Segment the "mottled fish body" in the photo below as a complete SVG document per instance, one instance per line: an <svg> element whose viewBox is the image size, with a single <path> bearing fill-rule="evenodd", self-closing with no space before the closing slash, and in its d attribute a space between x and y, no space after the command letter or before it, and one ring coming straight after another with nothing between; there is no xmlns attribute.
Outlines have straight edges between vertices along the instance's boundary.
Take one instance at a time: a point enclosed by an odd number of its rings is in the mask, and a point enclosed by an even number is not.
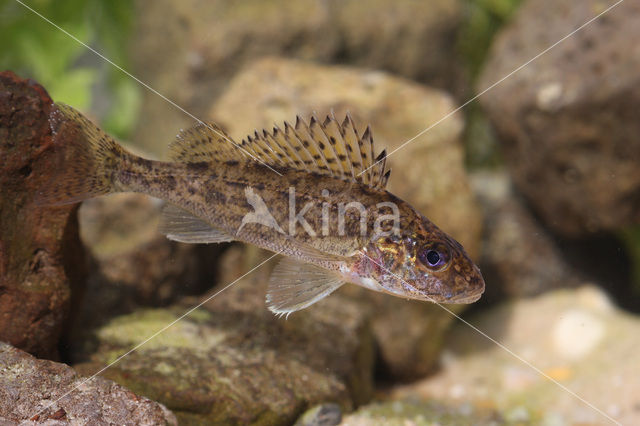
<svg viewBox="0 0 640 426"><path fill-rule="evenodd" d="M192 243L240 241L282 254L286 257L274 268L267 295L268 307L277 314L287 314L313 304L347 282L399 296L435 302L468 303L477 300L484 290L484 282L479 271L458 243L404 202L385 190L389 174L385 167L385 154L375 156L370 128L360 135L350 117L339 123L332 115L322 122L313 117L308 124L299 117L294 125L254 134L238 144L213 123L201 123L181 133L170 146L171 162L152 161L131 154L73 108L58 103L50 116L55 148L60 154L61 175L51 187L42 191L41 200L52 203L69 203L112 192L139 192L165 200L161 231L174 240Z"/></svg>

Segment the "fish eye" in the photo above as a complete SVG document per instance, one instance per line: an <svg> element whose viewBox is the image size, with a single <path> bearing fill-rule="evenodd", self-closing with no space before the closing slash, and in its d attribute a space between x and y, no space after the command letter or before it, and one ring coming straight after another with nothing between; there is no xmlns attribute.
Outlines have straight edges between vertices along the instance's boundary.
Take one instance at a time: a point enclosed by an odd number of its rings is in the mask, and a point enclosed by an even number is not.
<svg viewBox="0 0 640 426"><path fill-rule="evenodd" d="M427 260L430 266L436 266L440 261L440 256L438 252L434 250L428 250L426 256Z"/></svg>
<svg viewBox="0 0 640 426"><path fill-rule="evenodd" d="M449 249L443 244L435 243L422 248L418 254L419 261L430 269L441 270L448 266L451 257Z"/></svg>

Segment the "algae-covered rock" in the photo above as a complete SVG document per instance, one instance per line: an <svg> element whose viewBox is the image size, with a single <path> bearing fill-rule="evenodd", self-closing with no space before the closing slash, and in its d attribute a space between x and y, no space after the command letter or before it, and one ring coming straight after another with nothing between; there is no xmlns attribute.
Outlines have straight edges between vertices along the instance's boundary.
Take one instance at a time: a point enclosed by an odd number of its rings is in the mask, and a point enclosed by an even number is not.
<svg viewBox="0 0 640 426"><path fill-rule="evenodd" d="M52 100L41 86L31 80L23 80L10 72L2 72L0 76L0 339L38 356L53 358L57 357L57 345L71 306L72 290L79 290L84 283L85 273L84 255L78 234L76 205L56 206L44 205L34 202L37 192L51 183L52 175L58 167L52 156L51 132L48 117Z"/></svg>
<svg viewBox="0 0 640 426"><path fill-rule="evenodd" d="M278 318L265 308L264 297L271 263L263 266L165 330L102 374L139 393L164 404L173 411L183 424L226 424L230 423L285 424L293 422L305 409L322 402L334 402L347 411L369 400L372 392L373 348L367 313L354 302L331 297L304 311L291 315L288 319ZM191 306L183 304L169 308L145 310L117 318L96 331L97 349L88 356L89 362L75 366L85 373L93 372L178 319ZM255 256L241 255L243 263L267 259L266 254L257 251ZM224 275L222 284L233 282ZM227 259L223 264L233 263Z"/></svg>
<svg viewBox="0 0 640 426"><path fill-rule="evenodd" d="M129 390L109 380L98 377L88 379L80 376L67 365L45 360L40 360L5 343L0 342L0 424L41 424L52 425L87 424L104 426L116 424L157 425L176 425L177 421L174 415L162 405L135 394Z"/></svg>
<svg viewBox="0 0 640 426"><path fill-rule="evenodd" d="M471 324L500 343L500 347L467 325L461 323L452 328L447 338L441 370L433 376L411 385L401 387L393 392L393 398L415 398L425 401L438 401L455 406L462 404L493 408L509 419L520 418L524 424L610 424L611 418L622 424L633 424L637 422L640 390L640 366L634 354L639 344L640 320L615 308L601 290L591 286L575 289L556 290L537 297L510 302L468 319ZM558 382L554 383L542 374ZM517 359L515 354L525 361Z"/></svg>
<svg viewBox="0 0 640 426"><path fill-rule="evenodd" d="M405 401L392 401L372 404L362 407L353 413L345 416L340 425L345 426L426 426L441 425L454 426L479 425L494 426L508 423L499 415L489 408L475 408L467 404L459 404L455 406L449 406L435 402L420 402L407 400Z"/></svg>

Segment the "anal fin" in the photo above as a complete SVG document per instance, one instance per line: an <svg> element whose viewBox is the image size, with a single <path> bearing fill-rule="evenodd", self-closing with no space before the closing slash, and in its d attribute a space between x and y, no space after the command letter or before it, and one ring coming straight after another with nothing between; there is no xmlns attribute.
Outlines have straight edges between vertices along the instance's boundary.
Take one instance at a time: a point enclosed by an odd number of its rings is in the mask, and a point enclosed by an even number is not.
<svg viewBox="0 0 640 426"><path fill-rule="evenodd" d="M189 243L219 243L233 241L235 238L224 231L214 228L205 221L180 208L170 204L166 204L162 210L162 216L159 230L169 239L180 242Z"/></svg>
<svg viewBox="0 0 640 426"><path fill-rule="evenodd" d="M266 300L268 308L277 315L288 315L294 312L305 308L326 297L346 282L334 272L312 264L297 261L291 258L285 257L275 267L270 278Z"/></svg>

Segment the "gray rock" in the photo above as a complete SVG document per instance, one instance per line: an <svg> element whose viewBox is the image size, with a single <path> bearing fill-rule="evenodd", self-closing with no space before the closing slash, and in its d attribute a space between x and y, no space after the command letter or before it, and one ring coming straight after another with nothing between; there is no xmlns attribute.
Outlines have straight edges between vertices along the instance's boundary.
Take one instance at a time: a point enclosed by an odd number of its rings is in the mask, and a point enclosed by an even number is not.
<svg viewBox="0 0 640 426"><path fill-rule="evenodd" d="M508 165L518 188L528 199L547 225L567 236L583 236L592 232L617 229L640 221L640 138L640 122L636 113L640 104L640 81L637 70L640 66L640 50L636 41L640 35L640 5L636 2L623 2L606 14L549 51L485 94L480 99L500 137ZM613 2L570 0L529 0L517 11L514 21L501 32L495 42L477 87L482 90L509 73L603 10Z"/></svg>
<svg viewBox="0 0 640 426"><path fill-rule="evenodd" d="M5 424L33 424L56 425L79 424L106 425L120 424L157 425L178 425L175 416L162 405L143 397L137 395L122 386L100 377L87 379L79 376L72 368L67 365L45 360L40 360L5 343L0 342L0 423ZM65 396L66 392L78 388Z"/></svg>

